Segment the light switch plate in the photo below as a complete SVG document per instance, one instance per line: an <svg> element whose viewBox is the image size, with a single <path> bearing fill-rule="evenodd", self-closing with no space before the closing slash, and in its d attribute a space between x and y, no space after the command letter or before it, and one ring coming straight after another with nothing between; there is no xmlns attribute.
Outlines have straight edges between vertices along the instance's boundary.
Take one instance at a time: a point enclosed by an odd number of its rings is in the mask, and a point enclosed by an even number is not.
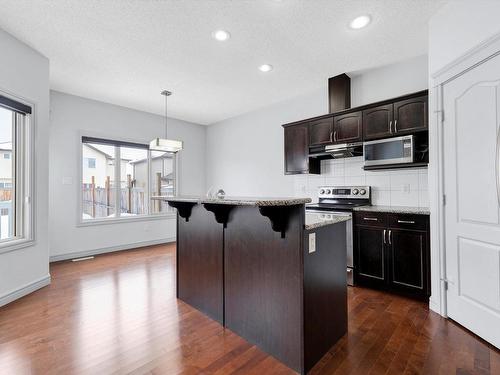
<svg viewBox="0 0 500 375"><path fill-rule="evenodd" d="M65 185L72 185L73 183L73 178L71 177L63 177L62 180L62 184Z"/></svg>
<svg viewBox="0 0 500 375"><path fill-rule="evenodd" d="M310 233L309 236L309 253L312 253L316 251L316 233Z"/></svg>

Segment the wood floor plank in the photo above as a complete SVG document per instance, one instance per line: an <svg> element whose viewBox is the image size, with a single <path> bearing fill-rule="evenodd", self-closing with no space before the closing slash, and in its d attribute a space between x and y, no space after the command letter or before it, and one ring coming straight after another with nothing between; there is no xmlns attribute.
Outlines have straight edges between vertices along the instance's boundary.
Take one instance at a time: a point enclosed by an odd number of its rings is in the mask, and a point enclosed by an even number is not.
<svg viewBox="0 0 500 375"><path fill-rule="evenodd" d="M235 334L175 297L175 245L165 245L107 254L85 262L60 262L51 264L52 284L0 309L0 375L90 374L149 374L153 375L176 374L212 374L286 375L295 374L292 370ZM353 375L380 374L477 374L481 375L500 374L500 356L499 351L455 323L430 312L426 304L378 291L355 287L348 290L349 331L323 358L309 374L348 374Z"/></svg>

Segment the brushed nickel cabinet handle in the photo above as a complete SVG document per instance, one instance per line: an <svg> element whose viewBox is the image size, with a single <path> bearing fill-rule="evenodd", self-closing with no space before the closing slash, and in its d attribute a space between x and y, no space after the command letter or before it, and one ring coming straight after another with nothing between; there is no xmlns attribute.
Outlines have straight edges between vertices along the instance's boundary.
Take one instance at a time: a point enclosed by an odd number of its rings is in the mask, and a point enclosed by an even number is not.
<svg viewBox="0 0 500 375"><path fill-rule="evenodd" d="M409 224L415 224L415 221L402 220L398 220L398 223Z"/></svg>
<svg viewBox="0 0 500 375"><path fill-rule="evenodd" d="M384 229L383 234L383 243L386 244L386 231L388 230Z"/></svg>
<svg viewBox="0 0 500 375"><path fill-rule="evenodd" d="M365 217L362 219L369 221L378 221L378 218L375 218Z"/></svg>
<svg viewBox="0 0 500 375"><path fill-rule="evenodd" d="M389 245L392 245L392 230L389 230L388 235Z"/></svg>
<svg viewBox="0 0 500 375"><path fill-rule="evenodd" d="M330 142L332 142L332 138L333 132L332 130L330 133Z"/></svg>
<svg viewBox="0 0 500 375"><path fill-rule="evenodd" d="M337 131L334 131L334 141L337 142Z"/></svg>
<svg viewBox="0 0 500 375"><path fill-rule="evenodd" d="M394 121L394 125L395 133L399 132L398 131L397 128L397 120Z"/></svg>
<svg viewBox="0 0 500 375"><path fill-rule="evenodd" d="M389 128L391 135L393 133L392 128L392 121L391 119L389 124L390 130Z"/></svg>

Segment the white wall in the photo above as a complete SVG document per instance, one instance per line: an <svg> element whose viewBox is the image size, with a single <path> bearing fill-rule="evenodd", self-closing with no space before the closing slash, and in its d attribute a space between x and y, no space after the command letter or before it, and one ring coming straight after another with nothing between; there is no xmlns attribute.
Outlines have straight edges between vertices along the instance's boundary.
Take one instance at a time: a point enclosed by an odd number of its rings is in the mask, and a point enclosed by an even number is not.
<svg viewBox="0 0 500 375"><path fill-rule="evenodd" d="M429 72L433 74L469 50L483 42L496 34L500 33L500 23L498 19L500 12L500 1L496 0L458 0L450 2L441 8L429 21Z"/></svg>
<svg viewBox="0 0 500 375"><path fill-rule="evenodd" d="M441 234L439 225L441 202L438 185L439 176L438 165L439 156L437 115L432 115L432 111L437 109L437 105L435 85L432 76L460 58L467 52L500 33L500 24L497 19L500 12L500 2L496 0L462 0L450 2L441 8L429 21L429 51L430 125L430 140L429 191L431 215L431 287L432 291L430 307L437 312L445 314L445 298L440 281L440 251L444 251L440 246L439 239Z"/></svg>
<svg viewBox="0 0 500 375"><path fill-rule="evenodd" d="M35 138L36 156L35 168L36 180L36 190L34 199L35 209L35 245L6 253L0 254L0 305L20 296L28 291L46 284L49 280L48 245L48 152L49 130L49 63L48 59L10 35L0 29L0 49L1 53L0 66L0 90L16 96L34 104L35 110L33 115L36 134Z"/></svg>
<svg viewBox="0 0 500 375"><path fill-rule="evenodd" d="M285 176L283 172L283 157L284 149L282 124L328 113L328 101L327 84L325 80L325 88L303 96L211 125L207 132L207 187L222 188L230 195L315 196L317 186L327 183L336 184L371 184L374 188L374 204L393 205L427 206L428 202L426 170L409 170L385 172L364 172L360 159L347 159L334 162L322 161L323 174L316 176ZM353 105L360 105L426 89L428 82L427 56L421 56L410 60L379 68L351 74L351 93Z"/></svg>
<svg viewBox="0 0 500 375"><path fill-rule="evenodd" d="M423 55L412 59L373 69L349 73L351 80L351 106L354 107L398 96L409 93L427 89L428 74L427 55Z"/></svg>
<svg viewBox="0 0 500 375"><path fill-rule="evenodd" d="M152 241L174 240L175 236L175 218L93 226L77 226L78 197L77 193L79 178L78 174L79 152L77 145L81 132L89 132L110 138L117 137L147 143L153 138L164 134L164 119L160 116L53 91L51 91L50 187L50 254L52 259L58 259L106 250L136 246ZM169 137L184 140L185 149L179 154L179 188L181 194L202 194L205 190L205 139L206 127L174 119L169 119Z"/></svg>

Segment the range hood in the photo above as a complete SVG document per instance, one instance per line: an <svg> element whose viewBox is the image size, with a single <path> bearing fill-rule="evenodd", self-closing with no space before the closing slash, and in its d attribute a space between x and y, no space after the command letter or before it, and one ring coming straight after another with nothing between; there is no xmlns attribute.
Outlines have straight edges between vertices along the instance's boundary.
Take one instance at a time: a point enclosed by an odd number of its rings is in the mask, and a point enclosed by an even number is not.
<svg viewBox="0 0 500 375"><path fill-rule="evenodd" d="M310 158L315 158L320 160L329 159L336 159L354 157L363 155L363 142L357 142L355 143L350 143L330 145L313 147L310 148L309 155Z"/></svg>

